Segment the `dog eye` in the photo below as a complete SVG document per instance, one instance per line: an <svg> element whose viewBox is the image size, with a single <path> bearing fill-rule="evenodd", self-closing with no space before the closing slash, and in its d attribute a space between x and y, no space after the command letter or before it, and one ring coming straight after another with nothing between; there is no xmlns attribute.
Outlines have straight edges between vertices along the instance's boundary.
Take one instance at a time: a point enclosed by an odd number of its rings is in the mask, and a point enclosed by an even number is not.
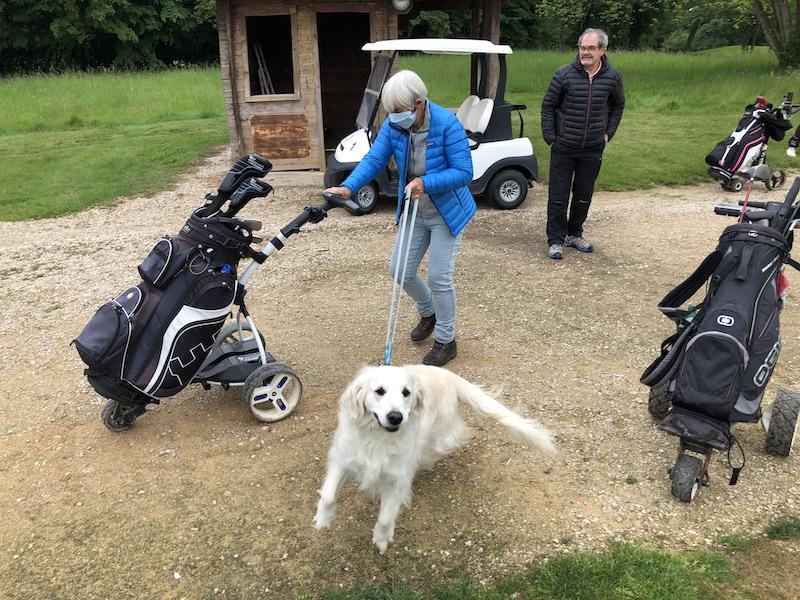
<svg viewBox="0 0 800 600"><path fill-rule="evenodd" d="M385 391L383 387L380 387L376 389L375 392L378 396L383 396L385 393Z"/></svg>
<svg viewBox="0 0 800 600"><path fill-rule="evenodd" d="M410 391L406 388L405 387L402 391L402 395L405 397L407 397L410 395Z"/></svg>

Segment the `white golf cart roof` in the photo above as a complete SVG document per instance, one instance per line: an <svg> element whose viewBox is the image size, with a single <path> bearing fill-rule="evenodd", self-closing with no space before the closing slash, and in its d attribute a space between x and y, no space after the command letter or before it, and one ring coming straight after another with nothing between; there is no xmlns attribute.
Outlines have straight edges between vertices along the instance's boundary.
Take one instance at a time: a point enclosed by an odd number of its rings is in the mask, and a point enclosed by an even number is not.
<svg viewBox="0 0 800 600"><path fill-rule="evenodd" d="M512 54L512 49L507 45L497 45L487 40L467 39L451 39L423 38L421 39L396 39L384 40L365 44L361 49L367 51L419 51L431 54Z"/></svg>

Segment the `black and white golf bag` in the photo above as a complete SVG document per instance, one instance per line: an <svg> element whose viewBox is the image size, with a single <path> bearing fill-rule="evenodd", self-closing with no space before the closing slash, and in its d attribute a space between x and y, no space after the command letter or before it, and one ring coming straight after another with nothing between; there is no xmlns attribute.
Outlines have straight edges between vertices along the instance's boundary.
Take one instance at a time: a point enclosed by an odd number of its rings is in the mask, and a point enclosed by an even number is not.
<svg viewBox="0 0 800 600"><path fill-rule="evenodd" d="M787 130L791 128L791 124L780 111L764 101L748 105L736 128L729 136L717 143L704 159L709 166L708 172L710 176L723 182L727 182L738 172L763 162L765 145L770 138L779 141L783 139Z"/></svg>
<svg viewBox="0 0 800 600"><path fill-rule="evenodd" d="M648 367L641 379L643 384L668 390L672 407L662 422L661 428L680 437L724 450L731 445L730 422L753 422L759 419L762 397L780 352L779 321L783 301L779 293L778 278L789 251L789 243L782 234L769 227L752 224L736 224L725 228L716 250L709 255L692 275L668 294L659 304L659 310L677 323L677 332L662 343L662 355ZM681 308L706 281L709 285L705 298L695 307Z"/></svg>
<svg viewBox="0 0 800 600"><path fill-rule="evenodd" d="M239 260L248 250L252 240L247 231L234 229L230 219L220 216L203 217L200 208L192 214L178 235L159 240L138 268L142 281L101 306L74 342L81 357L88 367L85 372L90 383L101 396L128 404L146 404L177 393L190 383L212 348L215 338L237 299L237 268Z"/></svg>

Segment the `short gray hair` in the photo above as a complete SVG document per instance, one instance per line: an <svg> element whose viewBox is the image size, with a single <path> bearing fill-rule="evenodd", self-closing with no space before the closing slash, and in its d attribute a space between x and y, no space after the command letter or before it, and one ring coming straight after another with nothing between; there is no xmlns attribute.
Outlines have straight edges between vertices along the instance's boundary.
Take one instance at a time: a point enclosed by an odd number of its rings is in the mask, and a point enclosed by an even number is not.
<svg viewBox="0 0 800 600"><path fill-rule="evenodd" d="M578 37L578 45L580 45L582 40L585 35L592 33L597 34L599 42L601 48L606 49L608 46L608 36L603 30L595 28L588 28Z"/></svg>
<svg viewBox="0 0 800 600"><path fill-rule="evenodd" d="M401 70L394 75L385 83L382 93L382 104L384 109L388 112L399 112L403 110L412 110L417 99L426 99L428 92L423 80L414 72L409 70Z"/></svg>

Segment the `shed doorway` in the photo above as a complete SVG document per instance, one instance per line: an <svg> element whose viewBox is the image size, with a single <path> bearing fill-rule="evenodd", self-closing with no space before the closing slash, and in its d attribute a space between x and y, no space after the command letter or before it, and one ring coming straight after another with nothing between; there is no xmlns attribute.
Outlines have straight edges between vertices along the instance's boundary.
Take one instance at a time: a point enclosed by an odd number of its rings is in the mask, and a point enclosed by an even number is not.
<svg viewBox="0 0 800 600"><path fill-rule="evenodd" d="M325 151L332 152L343 137L356 129L355 123L364 89L370 73L371 65L370 53L361 50L362 46L370 41L370 14L366 12L317 12L317 23L318 50L320 69L320 89Z"/></svg>

